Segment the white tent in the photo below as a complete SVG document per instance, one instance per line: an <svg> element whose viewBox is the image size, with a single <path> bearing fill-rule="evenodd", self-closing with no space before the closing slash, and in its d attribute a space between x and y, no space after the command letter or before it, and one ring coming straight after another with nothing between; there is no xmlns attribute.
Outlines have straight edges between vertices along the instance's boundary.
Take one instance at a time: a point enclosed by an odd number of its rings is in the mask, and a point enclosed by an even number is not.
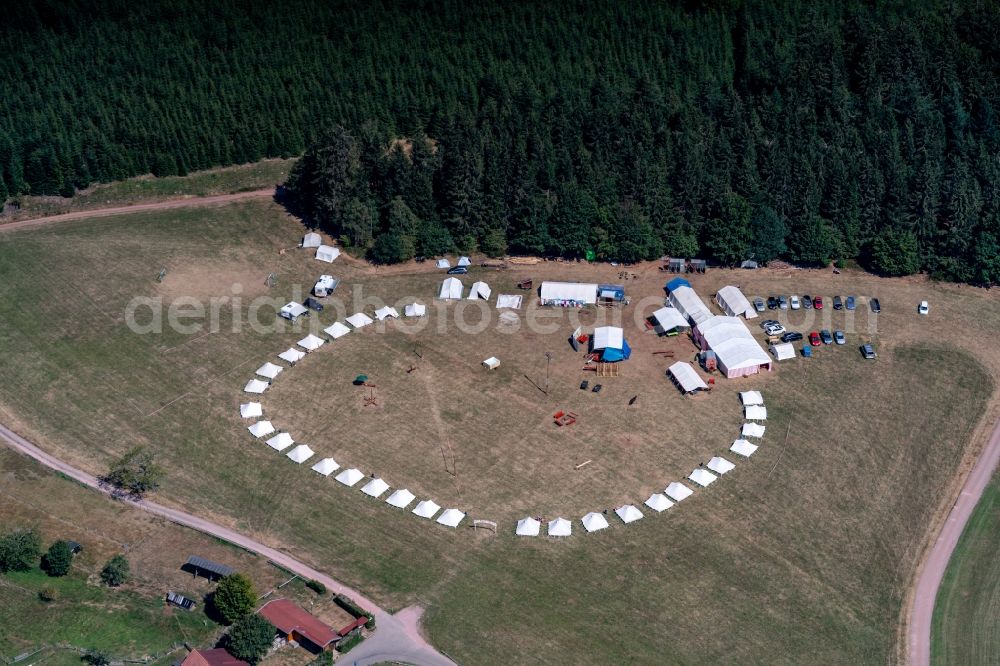
<svg viewBox="0 0 1000 666"><path fill-rule="evenodd" d="M433 517L441 507L432 500L425 500L418 503L412 513L420 517L429 519Z"/></svg>
<svg viewBox="0 0 1000 666"><path fill-rule="evenodd" d="M256 370L255 374L271 379L275 378L282 372L283 368L267 361L266 363Z"/></svg>
<svg viewBox="0 0 1000 666"><path fill-rule="evenodd" d="M308 445L298 445L287 454L287 457L297 464L300 464L312 457L315 453Z"/></svg>
<svg viewBox="0 0 1000 666"><path fill-rule="evenodd" d="M302 243L302 248L319 248L322 244L322 238L319 233L309 232L304 235Z"/></svg>
<svg viewBox="0 0 1000 666"><path fill-rule="evenodd" d="M325 342L323 339L313 334L309 334L303 339L298 341L297 345L309 351L313 351L322 346Z"/></svg>
<svg viewBox="0 0 1000 666"><path fill-rule="evenodd" d="M358 312L346 318L346 321L352 325L355 329L359 329L373 323L373 319L365 314L360 312Z"/></svg>
<svg viewBox="0 0 1000 666"><path fill-rule="evenodd" d="M549 522L547 528L547 532L549 536L571 536L572 528L570 521L560 517Z"/></svg>
<svg viewBox="0 0 1000 666"><path fill-rule="evenodd" d="M354 468L345 469L338 474L335 478L335 480L346 486L352 487L358 483L365 476L358 469Z"/></svg>
<svg viewBox="0 0 1000 666"><path fill-rule="evenodd" d="M742 427L741 433L743 437L763 438L765 431L765 426L755 423L745 423Z"/></svg>
<svg viewBox="0 0 1000 666"><path fill-rule="evenodd" d="M405 305L404 312L405 316L410 317L421 317L426 315L426 307L424 304L416 303Z"/></svg>
<svg viewBox="0 0 1000 666"><path fill-rule="evenodd" d="M323 476L328 476L333 472L340 468L340 465L332 458L325 458L312 466L312 470Z"/></svg>
<svg viewBox="0 0 1000 666"><path fill-rule="evenodd" d="M473 300L480 299L489 300L492 292L487 283L480 281L476 281L471 287L468 299Z"/></svg>
<svg viewBox="0 0 1000 666"><path fill-rule="evenodd" d="M584 516L581 520L582 523L587 532L592 532L607 528L609 525L607 521L601 513L591 512Z"/></svg>
<svg viewBox="0 0 1000 666"><path fill-rule="evenodd" d="M381 478L374 478L362 488L362 492L369 496L377 498L389 489L389 485Z"/></svg>
<svg viewBox="0 0 1000 666"><path fill-rule="evenodd" d="M290 434L285 432L282 432L267 440L267 445L278 451L282 451L295 443Z"/></svg>
<svg viewBox="0 0 1000 666"><path fill-rule="evenodd" d="M450 260L443 258L437 260L436 264L438 269L446 269L451 268Z"/></svg>
<svg viewBox="0 0 1000 666"><path fill-rule="evenodd" d="M256 418L262 416L262 405L258 402L252 402L248 403L240 404L240 413L242 418Z"/></svg>
<svg viewBox="0 0 1000 666"><path fill-rule="evenodd" d="M658 493L654 493L643 503L656 512L661 512L671 507L674 503L668 499L664 494Z"/></svg>
<svg viewBox="0 0 1000 666"><path fill-rule="evenodd" d="M436 522L443 525L454 528L458 526L466 516L466 514L456 509L447 509L439 516Z"/></svg>
<svg viewBox="0 0 1000 666"><path fill-rule="evenodd" d="M457 262L457 266L463 267L467 267L471 265L471 261L469 257L465 256L460 256Z"/></svg>
<svg viewBox="0 0 1000 666"><path fill-rule="evenodd" d="M388 318L399 318L399 312L394 308L389 306L385 306L376 310L375 314L375 318L380 321L382 321Z"/></svg>
<svg viewBox="0 0 1000 666"><path fill-rule="evenodd" d="M763 405L764 401L761 393L758 391L752 390L754 391L746 391L740 392L740 397L743 405Z"/></svg>
<svg viewBox="0 0 1000 666"><path fill-rule="evenodd" d="M259 439L275 432L275 429L270 421L265 420L263 421L259 421L248 427L249 432L255 437Z"/></svg>
<svg viewBox="0 0 1000 666"><path fill-rule="evenodd" d="M753 319L758 316L756 311L750 302L738 287L729 285L722 288L716 293L716 302L723 311L729 316L737 316L742 315L747 319Z"/></svg>
<svg viewBox="0 0 1000 666"><path fill-rule="evenodd" d="M536 519L529 517L525 517L517 522L515 533L519 536L535 536L539 535L541 523Z"/></svg>
<svg viewBox="0 0 1000 666"><path fill-rule="evenodd" d="M730 449L733 452L744 457L750 457L759 447L743 439L739 439L734 441Z"/></svg>
<svg viewBox="0 0 1000 666"><path fill-rule="evenodd" d="M502 294L497 297L496 308L499 309L507 308L514 309L520 309L522 304L522 295L508 295Z"/></svg>
<svg viewBox="0 0 1000 666"><path fill-rule="evenodd" d="M711 459L706 465L707 468L720 475L725 474L735 468L735 464L728 460L722 457L716 456Z"/></svg>
<svg viewBox="0 0 1000 666"><path fill-rule="evenodd" d="M599 350L608 348L613 349L623 349L624 339L623 329L619 327L610 326L596 327L593 336L593 350Z"/></svg>
<svg viewBox="0 0 1000 666"><path fill-rule="evenodd" d="M598 285L589 283L547 282L542 282L540 289L540 298L543 305L573 305L596 304L597 298Z"/></svg>
<svg viewBox="0 0 1000 666"><path fill-rule="evenodd" d="M663 307L653 312L652 317L656 322L659 333L664 334L677 329L686 329L691 327L686 318L676 308L670 307Z"/></svg>
<svg viewBox="0 0 1000 666"><path fill-rule="evenodd" d="M706 487L715 481L717 477L703 468L697 468L690 474L688 478L703 487Z"/></svg>
<svg viewBox="0 0 1000 666"><path fill-rule="evenodd" d="M672 375L678 384L685 393L692 393L699 390L707 390L708 386L689 363L681 361L677 361L668 368L668 372Z"/></svg>
<svg viewBox="0 0 1000 666"><path fill-rule="evenodd" d="M323 245L317 248L315 259L328 263L332 263L340 254L339 248Z"/></svg>
<svg viewBox="0 0 1000 666"><path fill-rule="evenodd" d="M794 346L790 343L781 343L777 344L770 345L770 351L777 361L787 360L796 358L796 354Z"/></svg>
<svg viewBox="0 0 1000 666"><path fill-rule="evenodd" d="M293 364L305 357L305 353L292 347L278 355L279 358L291 364Z"/></svg>
<svg viewBox="0 0 1000 666"><path fill-rule="evenodd" d="M336 322L322 331L333 339L337 339L349 333L351 329L342 323Z"/></svg>
<svg viewBox="0 0 1000 666"><path fill-rule="evenodd" d="M694 341L704 349L710 349L715 352L720 370L729 378L733 378L757 373L763 368L770 369L772 360L753 336L742 319L725 316L714 316L698 324L694 331Z"/></svg>
<svg viewBox="0 0 1000 666"><path fill-rule="evenodd" d="M764 406L754 405L754 406L745 406L745 418L749 420L766 420L767 416L767 411Z"/></svg>
<svg viewBox="0 0 1000 666"><path fill-rule="evenodd" d="M443 282L439 294L439 298L444 299L461 299L464 289L464 285L458 278L452 277L448 277Z"/></svg>
<svg viewBox="0 0 1000 666"><path fill-rule="evenodd" d="M252 379L245 385L244 392L255 394L261 394L269 387L269 383L258 379Z"/></svg>
<svg viewBox="0 0 1000 666"><path fill-rule="evenodd" d="M680 502L693 494L692 490L683 484L678 482L672 482L665 490L665 494L676 502Z"/></svg>
<svg viewBox="0 0 1000 666"><path fill-rule="evenodd" d="M406 489L400 489L391 494L389 498L385 501L390 505L399 508L405 508L415 499L415 495Z"/></svg>
<svg viewBox="0 0 1000 666"><path fill-rule="evenodd" d="M627 524L643 518L643 515L641 511L633 505L624 505L616 509L615 512L622 521Z"/></svg>
<svg viewBox="0 0 1000 666"><path fill-rule="evenodd" d="M279 312L279 316L288 320L295 321L298 317L308 313L308 309L302 304L295 302L290 302L280 308Z"/></svg>
<svg viewBox="0 0 1000 666"><path fill-rule="evenodd" d="M495 357L490 357L483 361L482 364L484 366L489 370L493 370L500 366L501 363L499 359Z"/></svg>
<svg viewBox="0 0 1000 666"><path fill-rule="evenodd" d="M691 322L697 324L706 320L712 316L711 312L694 290L690 286L682 285L671 290L667 299L667 303L678 310L681 314Z"/></svg>

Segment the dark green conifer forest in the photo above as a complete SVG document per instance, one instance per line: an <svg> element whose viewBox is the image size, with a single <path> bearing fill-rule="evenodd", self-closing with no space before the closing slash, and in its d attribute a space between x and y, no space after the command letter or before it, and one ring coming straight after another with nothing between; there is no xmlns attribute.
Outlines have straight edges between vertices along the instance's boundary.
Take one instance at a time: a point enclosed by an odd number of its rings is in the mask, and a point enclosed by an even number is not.
<svg viewBox="0 0 1000 666"><path fill-rule="evenodd" d="M453 249L586 256L628 261L669 255L704 256L725 264L782 258L805 264L854 259L882 274L903 275L923 270L938 277L978 284L1000 283L1000 3L983 0L841 1L721 0L712 1L364 2L190 0L8 2L0 37L0 198L25 194L72 194L74 188L148 172L161 175L305 152L287 184L288 200L313 222L386 263Z"/></svg>

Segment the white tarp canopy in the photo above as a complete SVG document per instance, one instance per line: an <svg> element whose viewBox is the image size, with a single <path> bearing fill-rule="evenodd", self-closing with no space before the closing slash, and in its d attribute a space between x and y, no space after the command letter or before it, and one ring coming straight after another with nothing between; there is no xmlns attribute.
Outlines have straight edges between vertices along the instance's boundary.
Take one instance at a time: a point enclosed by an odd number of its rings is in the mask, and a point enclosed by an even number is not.
<svg viewBox="0 0 1000 666"><path fill-rule="evenodd" d="M389 484L380 478L375 478L370 481L361 489L363 493L372 497L377 498L389 489Z"/></svg>
<svg viewBox="0 0 1000 666"><path fill-rule="evenodd" d="M441 507L432 500L423 500L417 504L412 513L420 517L429 519L433 517Z"/></svg>
<svg viewBox="0 0 1000 666"><path fill-rule="evenodd" d="M507 308L514 309L520 309L522 304L522 295L514 295L502 294L497 297L496 308L499 309Z"/></svg>
<svg viewBox="0 0 1000 666"><path fill-rule="evenodd" d="M741 433L743 437L763 438L765 431L765 426L755 423L745 423L742 427Z"/></svg>
<svg viewBox="0 0 1000 666"><path fill-rule="evenodd" d="M738 287L730 285L722 288L716 293L716 302L725 313L730 316L737 316L742 315L747 319L753 319L757 317L757 313L750 302Z"/></svg>
<svg viewBox="0 0 1000 666"><path fill-rule="evenodd" d="M706 487L715 481L718 478L713 474L702 468L697 468L690 474L688 478L703 487Z"/></svg>
<svg viewBox="0 0 1000 666"><path fill-rule="evenodd" d="M297 345L309 351L313 351L322 346L326 342L314 334L310 334L297 342Z"/></svg>
<svg viewBox="0 0 1000 666"><path fill-rule="evenodd" d="M607 521L601 513L591 512L584 516L581 520L582 523L587 532L592 532L607 528L609 525Z"/></svg>
<svg viewBox="0 0 1000 666"><path fill-rule="evenodd" d="M711 312L694 290L689 286L685 285L681 285L672 290L669 295L667 300L668 304L675 308L692 323L697 324L708 319L712 316Z"/></svg>
<svg viewBox="0 0 1000 666"><path fill-rule="evenodd" d="M456 509L451 508L444 511L438 518L436 522L449 527L456 528L459 524L465 518L466 514Z"/></svg>
<svg viewBox="0 0 1000 666"><path fill-rule="evenodd" d="M569 520L559 517L549 522L547 528L547 534L550 536L570 536L572 532L572 526Z"/></svg>
<svg viewBox="0 0 1000 666"><path fill-rule="evenodd" d="M668 499L664 494L658 493L654 493L643 503L656 512L661 512L671 507L674 503Z"/></svg>
<svg viewBox="0 0 1000 666"><path fill-rule="evenodd" d="M346 321L352 325L355 329L359 329L373 323L373 319L364 313L358 312L346 318Z"/></svg>
<svg viewBox="0 0 1000 666"><path fill-rule="evenodd" d="M764 406L754 405L745 407L745 417L749 420L766 420L767 416L767 411Z"/></svg>
<svg viewBox="0 0 1000 666"><path fill-rule="evenodd" d="M622 521L627 524L643 518L643 514L638 508L630 504L628 505L624 505L616 509L615 512Z"/></svg>
<svg viewBox="0 0 1000 666"><path fill-rule="evenodd" d="M406 317L421 317L426 315L426 307L424 304L416 303L405 305L404 312Z"/></svg>
<svg viewBox="0 0 1000 666"><path fill-rule="evenodd" d="M771 359L753 336L743 321L739 317L713 316L697 325L697 336L705 342L708 348L715 352L721 369L728 375L736 375L733 371L765 365L770 365Z"/></svg>
<svg viewBox="0 0 1000 666"><path fill-rule="evenodd" d="M770 345L770 351L777 361L787 360L796 358L796 354L794 346L790 343L782 343L778 344Z"/></svg>
<svg viewBox="0 0 1000 666"><path fill-rule="evenodd" d="M305 353L294 348L290 348L278 355L279 358L291 364L293 364L305 357Z"/></svg>
<svg viewBox="0 0 1000 666"><path fill-rule="evenodd" d="M751 405L763 405L764 401L761 392L754 390L746 391L740 392L740 398L744 406Z"/></svg>
<svg viewBox="0 0 1000 666"><path fill-rule="evenodd" d="M324 458L314 465L313 465L311 469L321 475L328 476L333 472L340 468L340 465L332 458Z"/></svg>
<svg viewBox="0 0 1000 666"><path fill-rule="evenodd" d="M294 444L294 441L290 434L286 432L282 432L267 440L267 445L276 450L281 451Z"/></svg>
<svg viewBox="0 0 1000 666"><path fill-rule="evenodd" d="M262 421L259 421L248 427L249 432L256 438L260 438L271 434L276 431L272 423L266 419Z"/></svg>
<svg viewBox="0 0 1000 666"><path fill-rule="evenodd" d="M491 293L491 289L486 282L478 281L471 286L468 299L473 300L480 299L489 300Z"/></svg>
<svg viewBox="0 0 1000 666"><path fill-rule="evenodd" d="M280 308L279 313L280 316L286 319L294 321L298 317L308 313L308 309L302 304L295 302L290 302Z"/></svg>
<svg viewBox="0 0 1000 666"><path fill-rule="evenodd" d="M437 260L436 264L438 269L446 269L451 268L450 260L443 258Z"/></svg>
<svg viewBox="0 0 1000 666"><path fill-rule="evenodd" d="M342 470L335 478L335 480L346 486L352 487L358 483L365 475L355 468L353 468Z"/></svg>
<svg viewBox="0 0 1000 666"><path fill-rule="evenodd" d="M593 350L599 350L608 348L613 349L623 349L624 341L623 329L619 327L610 326L596 327L593 336Z"/></svg>
<svg viewBox="0 0 1000 666"><path fill-rule="evenodd" d="M315 259L328 263L332 263L340 254L339 248L323 245L317 248Z"/></svg>
<svg viewBox="0 0 1000 666"><path fill-rule="evenodd" d="M287 454L287 457L297 464L300 464L312 457L315 453L308 445L298 445Z"/></svg>
<svg viewBox="0 0 1000 666"><path fill-rule="evenodd" d="M262 416L263 411L261 403L257 402L252 402L248 403L240 404L240 413L242 418L256 418Z"/></svg>
<svg viewBox="0 0 1000 666"><path fill-rule="evenodd" d="M490 370L496 369L501 363L499 359L495 357L491 357L486 359L481 364Z"/></svg>
<svg viewBox="0 0 1000 666"><path fill-rule="evenodd" d="M382 321L388 318L399 318L399 312L394 308L389 306L385 306L380 308L375 311L375 318L380 321Z"/></svg>
<svg viewBox="0 0 1000 666"><path fill-rule="evenodd" d="M690 328L690 325L686 318L676 308L670 307L663 307L653 312L652 316L656 322L661 333L665 333L675 329Z"/></svg>
<svg viewBox="0 0 1000 666"><path fill-rule="evenodd" d="M302 243L302 248L319 248L322 244L322 238L319 233L309 232L304 235Z"/></svg>
<svg viewBox="0 0 1000 666"><path fill-rule="evenodd" d="M708 469L721 475L725 474L735 468L735 464L728 460L722 457L716 456L711 459L706 465Z"/></svg>
<svg viewBox="0 0 1000 666"><path fill-rule="evenodd" d="M539 535L541 523L535 519L530 517L526 517L517 521L515 533L519 536L535 536Z"/></svg>
<svg viewBox="0 0 1000 666"><path fill-rule="evenodd" d="M689 363L681 361L677 361L668 368L668 372L672 375L685 393L691 393L700 389L705 390L708 386Z"/></svg>
<svg viewBox="0 0 1000 666"><path fill-rule="evenodd" d="M759 447L743 439L739 439L734 441L730 449L733 452L744 457L750 457Z"/></svg>
<svg viewBox="0 0 1000 666"><path fill-rule="evenodd" d="M255 394L261 394L269 387L269 383L258 379L252 379L245 385L244 392Z"/></svg>
<svg viewBox="0 0 1000 666"><path fill-rule="evenodd" d="M348 334L352 330L342 323L341 322L336 322L322 331L331 337L331 338L336 339Z"/></svg>
<svg viewBox="0 0 1000 666"><path fill-rule="evenodd" d="M692 490L683 484L678 482L671 482L665 490L665 494L676 502L680 502L693 494Z"/></svg>
<svg viewBox="0 0 1000 666"><path fill-rule="evenodd" d="M596 304L597 298L598 285L589 283L551 282L542 282L540 289L540 298L543 304L554 303L564 301L587 304Z"/></svg>
<svg viewBox="0 0 1000 666"><path fill-rule="evenodd" d="M452 277L448 277L443 282L439 294L439 298L444 299L461 299L464 289L464 285L458 278Z"/></svg>
<svg viewBox="0 0 1000 666"><path fill-rule="evenodd" d="M471 261L469 257L465 256L460 256L457 262L457 266L462 267L467 267L471 265Z"/></svg>
<svg viewBox="0 0 1000 666"><path fill-rule="evenodd" d="M271 379L275 378L282 372L283 368L270 362L267 362L256 370L255 374Z"/></svg>
<svg viewBox="0 0 1000 666"><path fill-rule="evenodd" d="M405 508L415 499L415 495L406 489L400 489L390 495L390 497L385 501L392 506L399 508Z"/></svg>

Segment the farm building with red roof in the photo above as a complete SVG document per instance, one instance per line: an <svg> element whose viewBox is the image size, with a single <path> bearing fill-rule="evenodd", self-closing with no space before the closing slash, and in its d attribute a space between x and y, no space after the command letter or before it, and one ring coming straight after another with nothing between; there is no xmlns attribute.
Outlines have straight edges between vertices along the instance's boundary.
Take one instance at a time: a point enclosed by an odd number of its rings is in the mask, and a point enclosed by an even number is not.
<svg viewBox="0 0 1000 666"><path fill-rule="evenodd" d="M322 651L326 649L340 639L340 635L324 622L299 607L287 599L275 599L265 604L258 612L291 641L314 646Z"/></svg>

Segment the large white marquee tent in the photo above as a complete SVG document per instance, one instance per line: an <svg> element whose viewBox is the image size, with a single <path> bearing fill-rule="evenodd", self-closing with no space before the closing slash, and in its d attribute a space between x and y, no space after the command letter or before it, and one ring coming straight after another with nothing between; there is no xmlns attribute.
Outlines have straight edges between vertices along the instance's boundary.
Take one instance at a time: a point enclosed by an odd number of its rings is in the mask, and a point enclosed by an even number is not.
<svg viewBox="0 0 1000 666"><path fill-rule="evenodd" d="M542 305L577 305L596 304L597 300L598 285L589 283L553 282L542 282L539 293Z"/></svg>
<svg viewBox="0 0 1000 666"><path fill-rule="evenodd" d="M678 311L692 323L697 324L708 319L712 316L711 312L707 306L693 289L686 284L678 286L671 290L668 296L667 301L669 305Z"/></svg>
<svg viewBox="0 0 1000 666"><path fill-rule="evenodd" d="M738 287L729 285L723 287L717 292L715 300L718 306L729 316L735 317L741 315L746 319L754 319L758 316L756 311L750 302Z"/></svg>
<svg viewBox="0 0 1000 666"><path fill-rule="evenodd" d="M761 369L770 370L772 360L756 340L742 320L734 317L722 316L714 316L698 324L694 329L694 340L704 350L710 349L715 352L720 370L729 378L757 374Z"/></svg>
<svg viewBox="0 0 1000 666"><path fill-rule="evenodd" d="M677 361L668 368L668 371L673 377L684 393L693 393L702 390L707 390L708 386L689 363L682 361Z"/></svg>

